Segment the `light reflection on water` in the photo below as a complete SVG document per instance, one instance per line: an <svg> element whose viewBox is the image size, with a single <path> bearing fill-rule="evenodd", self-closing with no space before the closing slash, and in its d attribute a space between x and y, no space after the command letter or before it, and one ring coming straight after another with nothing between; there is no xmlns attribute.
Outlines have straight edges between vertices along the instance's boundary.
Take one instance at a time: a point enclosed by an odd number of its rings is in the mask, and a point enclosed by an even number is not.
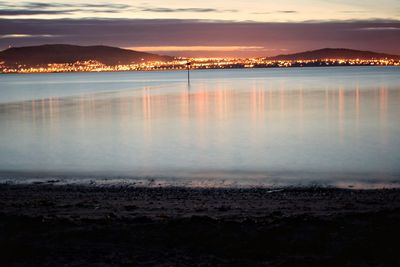
<svg viewBox="0 0 400 267"><path fill-rule="evenodd" d="M27 85L20 85L22 97L8 92L16 87L17 76L3 76L6 86L0 106L0 169L3 179L35 177L39 178L64 177L99 179L110 177L117 179L150 177L158 179L161 183L198 185L221 184L250 184L293 185L315 183L334 185L352 184L361 187L370 185L395 186L400 180L400 78L399 68L312 68L314 69L266 70L201 71L191 73L193 78L189 87L181 72L91 74L46 76L46 82L52 84L51 79L58 80L53 93L48 89L42 98L32 97L24 101L14 101L26 97ZM70 82L62 84L61 80L85 80L85 90L71 89L71 94L66 93L75 85ZM106 82L109 90L96 91L96 77ZM33 90L40 88L41 80L32 76ZM153 76L157 82L134 84L136 80L151 81ZM132 79L132 89L125 86ZM119 76L124 86L115 80Z"/></svg>

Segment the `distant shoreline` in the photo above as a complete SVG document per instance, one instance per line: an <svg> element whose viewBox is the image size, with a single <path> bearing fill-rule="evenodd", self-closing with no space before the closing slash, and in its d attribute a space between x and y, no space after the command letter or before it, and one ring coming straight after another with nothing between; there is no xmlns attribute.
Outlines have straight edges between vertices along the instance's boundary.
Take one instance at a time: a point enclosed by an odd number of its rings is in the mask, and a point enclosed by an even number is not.
<svg viewBox="0 0 400 267"><path fill-rule="evenodd" d="M123 71L150 70L175 70L196 69L220 69L245 68L302 67L336 66L393 65L400 66L400 56L383 53L342 48L327 48L291 54L283 54L270 57L261 56L257 57L190 57L166 56L102 45L86 46L63 44L44 44L44 45L20 47L12 47L0 52L0 71L6 73L13 72L30 73L77 72Z"/></svg>
<svg viewBox="0 0 400 267"><path fill-rule="evenodd" d="M200 68L190 69L190 71L203 70L235 70L235 69L239 70L244 69L248 70L257 69L279 69L302 68L328 68L339 67L343 68L348 67L400 67L400 65L354 65L346 64L348 65L338 64L336 65L326 65L318 66L314 65L306 66L279 66L257 67L251 67L253 68L245 67L219 68ZM137 72L152 72L161 71L159 72L166 71L187 71L187 69L141 69L137 70L124 70L102 71L64 71L42 72L1 72L0 70L0 74L11 74L15 75L20 74L46 74L69 73L114 73Z"/></svg>

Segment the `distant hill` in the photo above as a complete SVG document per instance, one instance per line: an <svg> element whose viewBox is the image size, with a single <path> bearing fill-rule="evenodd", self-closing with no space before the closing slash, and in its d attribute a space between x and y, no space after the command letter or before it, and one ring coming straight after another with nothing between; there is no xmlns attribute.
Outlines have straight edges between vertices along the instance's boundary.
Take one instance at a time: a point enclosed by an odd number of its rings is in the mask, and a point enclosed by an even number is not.
<svg viewBox="0 0 400 267"><path fill-rule="evenodd" d="M11 66L20 64L28 66L37 66L46 65L50 63L73 63L77 61L96 60L107 65L127 64L148 61L169 61L173 59L173 57L165 56L119 48L106 46L83 46L59 44L52 45L29 46L25 47L13 47L0 52L0 62L4 61L6 66Z"/></svg>
<svg viewBox="0 0 400 267"><path fill-rule="evenodd" d="M274 60L312 60L335 59L384 59L388 58L393 59L400 59L400 56L396 55L391 55L382 53L378 53L369 51L364 51L348 49L338 48L324 48L326 49L315 50L292 54L279 55L274 57L269 57L269 59Z"/></svg>

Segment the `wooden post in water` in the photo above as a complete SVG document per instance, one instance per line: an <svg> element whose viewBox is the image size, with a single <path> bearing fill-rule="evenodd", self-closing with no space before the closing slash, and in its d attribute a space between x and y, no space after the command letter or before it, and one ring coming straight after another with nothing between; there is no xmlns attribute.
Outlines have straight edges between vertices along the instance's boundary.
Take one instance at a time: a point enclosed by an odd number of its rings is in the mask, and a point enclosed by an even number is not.
<svg viewBox="0 0 400 267"><path fill-rule="evenodd" d="M190 71L191 63L189 60L186 65L187 67L187 74L188 84L190 84Z"/></svg>

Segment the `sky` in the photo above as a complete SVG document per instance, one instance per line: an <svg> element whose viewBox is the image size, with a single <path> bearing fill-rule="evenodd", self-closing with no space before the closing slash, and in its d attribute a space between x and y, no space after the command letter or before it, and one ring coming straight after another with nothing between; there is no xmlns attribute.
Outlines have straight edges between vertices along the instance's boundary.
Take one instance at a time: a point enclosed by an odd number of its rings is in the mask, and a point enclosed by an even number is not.
<svg viewBox="0 0 400 267"><path fill-rule="evenodd" d="M328 47L336 47L366 50L396 54L400 54L400 0L361 1L329 0L282 0L278 1L258 0L223 0L170 0L134 1L120 0L109 2L92 0L52 1L0 1L0 50L13 46L36 45L50 43L63 43L83 45L107 45L178 56L239 57L267 56L291 53Z"/></svg>

